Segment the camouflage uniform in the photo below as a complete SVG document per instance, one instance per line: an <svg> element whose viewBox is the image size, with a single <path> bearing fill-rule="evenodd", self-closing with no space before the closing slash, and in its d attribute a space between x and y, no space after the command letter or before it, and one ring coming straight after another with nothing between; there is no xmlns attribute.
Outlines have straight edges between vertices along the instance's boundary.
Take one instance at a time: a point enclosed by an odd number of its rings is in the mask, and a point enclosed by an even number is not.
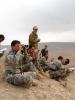
<svg viewBox="0 0 75 100"><path fill-rule="evenodd" d="M11 75L13 74L8 74L7 78L6 76L6 81L11 84L18 86L23 86L27 88L31 86L33 82L33 79L36 78L36 77L35 73L31 72L26 72L23 74L17 74Z"/></svg>
<svg viewBox="0 0 75 100"><path fill-rule="evenodd" d="M33 33L33 31L29 36L29 47L36 47L34 48L38 49L38 44L39 40L38 39L38 35Z"/></svg>
<svg viewBox="0 0 75 100"><path fill-rule="evenodd" d="M57 80L61 79L66 77L70 71L69 72L69 68L62 65L62 64L59 60L55 60L55 59L51 62L47 62L47 61L45 57L42 57L40 61L40 64L44 72L45 71L49 71L50 78Z"/></svg>
<svg viewBox="0 0 75 100"><path fill-rule="evenodd" d="M40 59L39 63L41 67L43 70L44 71L50 70L49 69L50 63L48 62L44 56Z"/></svg>
<svg viewBox="0 0 75 100"><path fill-rule="evenodd" d="M28 54L25 54L23 59L23 63L21 68L23 72L32 71L32 72L36 71L36 69L32 61L32 57Z"/></svg>
<svg viewBox="0 0 75 100"><path fill-rule="evenodd" d="M29 87L31 84L33 80L34 73L32 72L30 72L32 74L29 74L29 72L25 72L27 73L21 74L18 69L18 71L17 72L17 68L20 68L22 64L22 60L24 56L24 54L23 56L20 52L16 53L14 51L10 51L6 56L5 61L5 77L6 81L12 84L17 85L26 85L24 86Z"/></svg>
<svg viewBox="0 0 75 100"><path fill-rule="evenodd" d="M53 79L57 80L62 79L65 75L66 77L67 71L68 73L68 68L63 65L62 64L59 60L54 60L54 61L50 63L49 72L50 77Z"/></svg>

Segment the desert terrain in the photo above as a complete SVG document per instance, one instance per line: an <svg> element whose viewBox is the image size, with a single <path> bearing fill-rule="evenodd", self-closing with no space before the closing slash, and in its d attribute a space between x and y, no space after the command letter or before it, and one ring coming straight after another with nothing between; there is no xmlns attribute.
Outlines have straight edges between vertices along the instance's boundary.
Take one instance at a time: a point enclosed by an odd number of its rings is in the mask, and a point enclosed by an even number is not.
<svg viewBox="0 0 75 100"><path fill-rule="evenodd" d="M42 77L41 80L37 80L37 86L33 86L28 89L27 89L23 87L14 86L9 84L3 80L4 66L4 55L1 59L0 57L0 100L75 100L75 72L70 75L67 79L67 86L65 87L58 82L54 80L47 78L43 76L40 77ZM49 59L53 58L54 57L59 57L57 56L61 55L66 58L69 58L70 60L70 64L67 66L74 67L75 67L75 49L69 48L71 49L64 49L58 48L55 50L50 51L49 55Z"/></svg>

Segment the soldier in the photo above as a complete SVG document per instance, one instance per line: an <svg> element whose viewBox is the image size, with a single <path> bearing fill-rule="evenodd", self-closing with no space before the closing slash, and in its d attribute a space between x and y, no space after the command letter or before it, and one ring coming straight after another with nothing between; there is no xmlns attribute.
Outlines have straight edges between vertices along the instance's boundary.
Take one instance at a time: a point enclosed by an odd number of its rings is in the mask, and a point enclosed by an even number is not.
<svg viewBox="0 0 75 100"><path fill-rule="evenodd" d="M36 47L29 47L29 52L28 52L32 58L32 61L36 68L38 68L38 64L39 56L39 50L37 49L34 48Z"/></svg>
<svg viewBox="0 0 75 100"><path fill-rule="evenodd" d="M34 48L38 49L38 43L40 42L40 38L39 40L37 33L38 29L36 25L35 27L34 25L32 33L29 35L29 47L36 47Z"/></svg>
<svg viewBox="0 0 75 100"><path fill-rule="evenodd" d="M21 68L22 64L22 62L24 55L21 55L23 54L19 51L20 49L20 41L16 40L15 40L11 42L11 50L7 55L6 53L5 64L5 77L6 81L14 85L22 85L20 86L24 85L26 87L32 86L31 85L33 82L33 78L35 77L32 77L36 75L35 74L34 72L27 72L23 74L18 71L20 70L16 70L20 68Z"/></svg>
<svg viewBox="0 0 75 100"><path fill-rule="evenodd" d="M48 60L48 51L46 51L44 55L39 61L40 65L44 72L49 70L50 62Z"/></svg>
<svg viewBox="0 0 75 100"><path fill-rule="evenodd" d="M54 60L54 61L50 63L49 70L49 74L51 78L59 81L61 79L65 78L69 72L69 68L65 66L65 65L69 64L70 60L68 59L64 59L62 60Z"/></svg>
<svg viewBox="0 0 75 100"><path fill-rule="evenodd" d="M49 71L49 74L50 78L51 78L56 80L63 79L67 76L68 76L71 71L69 70L72 70L65 66L65 65L69 64L70 60L68 59L63 59L63 57L61 56L58 57L58 59L54 59L53 61L49 62L47 61L48 57L48 55L46 52L45 56L42 57L40 61L40 64L44 72Z"/></svg>
<svg viewBox="0 0 75 100"><path fill-rule="evenodd" d="M43 56L41 57L45 56L46 50L48 52L47 46L46 44L42 50L41 49L40 57Z"/></svg>
<svg viewBox="0 0 75 100"><path fill-rule="evenodd" d="M5 38L4 35L0 34L0 43L4 41ZM4 53L5 52L0 52L0 57L2 57Z"/></svg>
<svg viewBox="0 0 75 100"><path fill-rule="evenodd" d="M26 47L24 46L22 46L21 52L24 56L22 61L22 65L21 70L23 72L32 71L36 71L36 69L33 63L33 59L31 55L30 54L29 52L28 54Z"/></svg>

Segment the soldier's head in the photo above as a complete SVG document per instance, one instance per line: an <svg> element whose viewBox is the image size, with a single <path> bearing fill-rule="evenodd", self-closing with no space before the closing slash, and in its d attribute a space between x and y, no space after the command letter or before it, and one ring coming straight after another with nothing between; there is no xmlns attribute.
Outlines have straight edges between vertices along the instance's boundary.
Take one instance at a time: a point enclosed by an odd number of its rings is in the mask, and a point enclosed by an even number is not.
<svg viewBox="0 0 75 100"><path fill-rule="evenodd" d="M47 47L49 46L45 45L45 49L47 49Z"/></svg>
<svg viewBox="0 0 75 100"><path fill-rule="evenodd" d="M69 64L70 62L70 61L67 57L65 60L65 65Z"/></svg>
<svg viewBox="0 0 75 100"><path fill-rule="evenodd" d="M31 46L29 48L30 52L34 53L33 52L35 51L35 47Z"/></svg>
<svg viewBox="0 0 75 100"><path fill-rule="evenodd" d="M59 60L62 62L63 62L63 57L61 56L59 56L58 59Z"/></svg>
<svg viewBox="0 0 75 100"><path fill-rule="evenodd" d="M11 46L12 50L16 51L16 52L20 50L20 41L16 40L14 40L11 42Z"/></svg>
<svg viewBox="0 0 75 100"><path fill-rule="evenodd" d="M38 29L37 25L36 27L35 25L33 28L33 33L37 33Z"/></svg>
<svg viewBox="0 0 75 100"><path fill-rule="evenodd" d="M64 59L62 64L65 65L69 64L70 62L71 61L67 58L65 59Z"/></svg>
<svg viewBox="0 0 75 100"><path fill-rule="evenodd" d="M0 34L0 42L4 41L5 38L4 35Z"/></svg>

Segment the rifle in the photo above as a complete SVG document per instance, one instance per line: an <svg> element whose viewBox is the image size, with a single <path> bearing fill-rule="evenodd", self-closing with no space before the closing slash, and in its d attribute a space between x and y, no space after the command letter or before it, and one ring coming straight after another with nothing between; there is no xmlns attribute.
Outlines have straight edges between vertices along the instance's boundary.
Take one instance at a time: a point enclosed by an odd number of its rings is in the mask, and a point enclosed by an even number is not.
<svg viewBox="0 0 75 100"><path fill-rule="evenodd" d="M75 71L75 68L68 68L70 73L71 73Z"/></svg>

